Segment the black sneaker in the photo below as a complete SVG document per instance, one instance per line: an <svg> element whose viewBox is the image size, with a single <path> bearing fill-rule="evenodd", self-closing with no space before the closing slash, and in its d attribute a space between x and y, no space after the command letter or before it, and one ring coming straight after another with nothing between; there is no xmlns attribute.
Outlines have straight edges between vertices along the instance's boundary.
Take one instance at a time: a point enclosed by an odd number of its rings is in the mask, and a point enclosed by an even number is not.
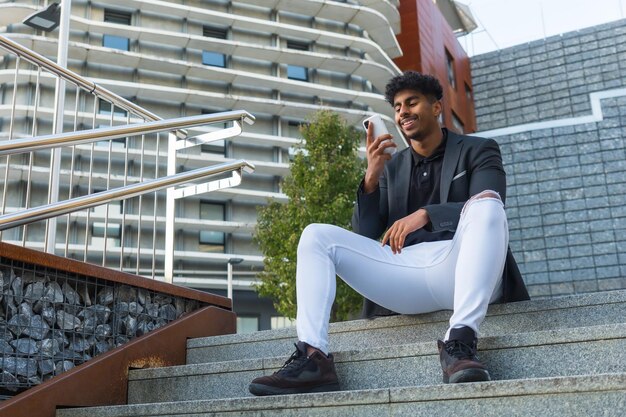
<svg viewBox="0 0 626 417"><path fill-rule="evenodd" d="M332 355L326 356L317 350L310 356L306 356L307 344L299 341L296 345L296 350L280 369L272 375L255 378L249 386L249 391L253 394L259 396L317 392L336 391L340 389Z"/></svg>
<svg viewBox="0 0 626 417"><path fill-rule="evenodd" d="M468 382L489 381L490 377L486 368L478 359L476 352L477 340L473 330L467 327L457 329L452 329L450 333L450 339L446 342L438 340L438 347L443 374L443 383L459 383Z"/></svg>

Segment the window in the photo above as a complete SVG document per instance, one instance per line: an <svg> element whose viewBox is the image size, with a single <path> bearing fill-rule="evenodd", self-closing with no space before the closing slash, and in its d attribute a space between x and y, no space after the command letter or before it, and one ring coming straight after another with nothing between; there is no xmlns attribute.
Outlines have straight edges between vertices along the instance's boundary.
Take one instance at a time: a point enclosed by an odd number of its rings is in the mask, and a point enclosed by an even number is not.
<svg viewBox="0 0 626 417"><path fill-rule="evenodd" d="M100 99L99 102L98 109L98 113L101 114L106 114L110 115L112 107L114 108L114 115L117 116L121 116L125 117L129 114L125 110L119 107L112 105L113 104L104 100Z"/></svg>
<svg viewBox="0 0 626 417"><path fill-rule="evenodd" d="M124 110L119 107L115 106L111 103L100 99L98 103L98 114L107 115L110 117L112 109L113 107L114 117L127 117L128 113ZM117 139L111 140L112 147L126 147L126 139L124 138ZM99 146L104 146L108 147L109 141L98 141L96 144ZM97 127L102 128L111 127L107 124L102 124Z"/></svg>
<svg viewBox="0 0 626 417"><path fill-rule="evenodd" d="M210 66L222 67L223 69L226 65L225 58L224 54L208 51L202 51L202 64Z"/></svg>
<svg viewBox="0 0 626 417"><path fill-rule="evenodd" d="M201 230L199 234L199 242L202 250L213 252L224 252L225 240L225 233L223 232L208 230ZM208 202L200 202L200 220L210 220L225 221L225 205L222 203Z"/></svg>
<svg viewBox="0 0 626 417"><path fill-rule="evenodd" d="M104 21L114 23L125 25L131 25L131 14L127 12L117 10L109 9L104 9Z"/></svg>
<svg viewBox="0 0 626 417"><path fill-rule="evenodd" d="M464 125L463 123L453 111L452 114L452 123L457 132L462 133L464 132Z"/></svg>
<svg viewBox="0 0 626 417"><path fill-rule="evenodd" d="M290 79L304 81L309 81L308 72L308 68L306 67L295 65L287 65L287 77ZM309 51L309 45L308 43L293 41L287 41L287 48L296 50L305 51Z"/></svg>
<svg viewBox="0 0 626 417"><path fill-rule="evenodd" d="M300 131L300 127L304 123L299 121L289 120L287 125L287 129L286 136L298 138L300 138L302 135Z"/></svg>
<svg viewBox="0 0 626 417"><path fill-rule="evenodd" d="M295 327L296 325L296 320L281 316L272 316L271 319L271 328L272 330L276 329L285 328Z"/></svg>
<svg viewBox="0 0 626 417"><path fill-rule="evenodd" d="M105 227L106 229L106 234L107 238L117 238L117 239L121 238L121 224L107 223L106 226L104 222L94 222L92 226L92 236L97 237L105 237Z"/></svg>
<svg viewBox="0 0 626 417"><path fill-rule="evenodd" d="M472 103L473 101L473 94L471 89L467 83L465 83L465 89L466 97L468 101L468 103Z"/></svg>
<svg viewBox="0 0 626 417"><path fill-rule="evenodd" d="M200 145L201 152L203 152L215 154L225 156L226 154L225 140L220 140ZM209 114L214 113L220 111L211 111L203 109L200 114ZM229 127L229 123L225 122L222 126L223 130ZM220 125L218 124L212 124L212 126L217 127Z"/></svg>
<svg viewBox="0 0 626 417"><path fill-rule="evenodd" d="M449 84L451 85L453 89L456 89L456 81L454 65L454 59L447 49L445 50L447 65L447 72Z"/></svg>
<svg viewBox="0 0 626 417"><path fill-rule="evenodd" d="M202 53L202 62L204 65L220 67L226 67L226 56L223 54L218 52L203 50ZM203 26L203 36L208 37L220 39L227 39L227 29L208 26Z"/></svg>
<svg viewBox="0 0 626 417"><path fill-rule="evenodd" d="M288 65L287 70L287 75L289 79L305 81L308 81L308 68L299 66L292 65Z"/></svg>
<svg viewBox="0 0 626 417"><path fill-rule="evenodd" d="M120 246L121 238L121 224L111 220L110 217L108 222L100 221L99 220L107 216L107 205L101 205L92 208L91 210L94 215L94 221L91 228L91 244L97 247L104 248L105 236L106 235L107 246ZM108 216L111 217L122 213L122 202L120 201L108 203ZM94 190L94 193L102 191L103 190Z"/></svg>
<svg viewBox="0 0 626 417"><path fill-rule="evenodd" d="M130 42L128 38L115 35L104 34L103 37L103 46L114 49L129 51L130 49ZM131 13L109 9L105 9L104 14L104 21L107 22L123 25L131 25Z"/></svg>
<svg viewBox="0 0 626 417"><path fill-rule="evenodd" d="M225 156L225 141L223 140L217 140L219 141L215 141L208 143L200 145L201 149L201 152L210 153Z"/></svg>
<svg viewBox="0 0 626 417"><path fill-rule="evenodd" d="M255 316L247 316L237 315L237 334L246 333L251 333L255 332L259 330L259 317Z"/></svg>
<svg viewBox="0 0 626 417"><path fill-rule="evenodd" d="M467 107L469 108L470 112L470 118L472 118L474 113L474 102L472 89L470 87L467 83L464 83L467 102Z"/></svg>
<svg viewBox="0 0 626 417"><path fill-rule="evenodd" d="M103 46L109 48L121 50L126 51L130 51L130 46L129 39L123 37L112 35L105 34L103 37Z"/></svg>

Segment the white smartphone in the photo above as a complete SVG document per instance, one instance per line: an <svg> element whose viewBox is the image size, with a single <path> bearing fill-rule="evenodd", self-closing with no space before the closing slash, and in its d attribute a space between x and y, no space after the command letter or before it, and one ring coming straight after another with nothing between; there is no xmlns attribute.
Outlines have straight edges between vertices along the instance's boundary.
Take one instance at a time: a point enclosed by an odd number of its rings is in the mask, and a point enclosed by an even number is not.
<svg viewBox="0 0 626 417"><path fill-rule="evenodd" d="M363 123L364 128L367 130L370 123L373 123L373 135L375 139L382 135L389 133L380 115L373 115L364 120ZM396 151L396 147L389 147L385 148L384 152L388 154L393 155Z"/></svg>

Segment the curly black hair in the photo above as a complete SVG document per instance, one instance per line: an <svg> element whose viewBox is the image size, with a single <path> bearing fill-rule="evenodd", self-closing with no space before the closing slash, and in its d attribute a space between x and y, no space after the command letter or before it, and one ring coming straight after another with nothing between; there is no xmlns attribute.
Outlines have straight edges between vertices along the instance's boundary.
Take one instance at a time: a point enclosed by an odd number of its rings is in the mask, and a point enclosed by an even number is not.
<svg viewBox="0 0 626 417"><path fill-rule="evenodd" d="M386 86L385 93L385 99L393 106L395 97L398 92L409 89L417 91L427 97L432 101L441 100L443 93L441 85L436 77L429 75L420 73L416 71L409 70L400 75L393 77Z"/></svg>

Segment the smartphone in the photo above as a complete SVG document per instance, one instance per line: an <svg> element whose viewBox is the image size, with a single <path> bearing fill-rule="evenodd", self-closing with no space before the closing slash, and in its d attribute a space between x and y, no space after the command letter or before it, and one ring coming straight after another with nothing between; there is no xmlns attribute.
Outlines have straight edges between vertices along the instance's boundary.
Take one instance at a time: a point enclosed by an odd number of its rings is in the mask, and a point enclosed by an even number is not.
<svg viewBox="0 0 626 417"><path fill-rule="evenodd" d="M373 115L364 120L363 123L364 128L367 130L370 123L373 123L374 127L373 128L373 135L375 139L382 135L389 133L380 115ZM385 148L384 152L388 154L393 155L396 151L396 147L388 147L390 148Z"/></svg>

